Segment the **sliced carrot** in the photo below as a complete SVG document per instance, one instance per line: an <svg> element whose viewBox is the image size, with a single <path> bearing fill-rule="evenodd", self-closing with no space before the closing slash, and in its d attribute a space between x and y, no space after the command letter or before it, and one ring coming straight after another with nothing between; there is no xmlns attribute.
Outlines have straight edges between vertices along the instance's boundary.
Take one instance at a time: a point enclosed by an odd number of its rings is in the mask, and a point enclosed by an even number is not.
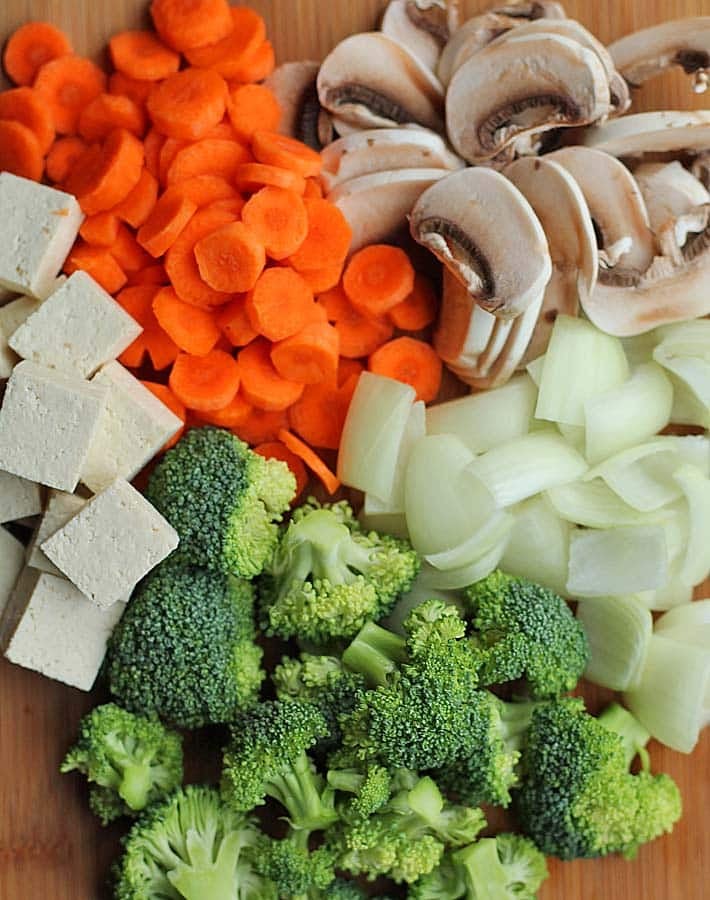
<svg viewBox="0 0 710 900"><path fill-rule="evenodd" d="M300 399L289 408L288 413L291 428L305 441L311 446L326 449L338 449L352 394L348 391L343 391L333 384L322 383L307 385Z"/></svg>
<svg viewBox="0 0 710 900"><path fill-rule="evenodd" d="M153 300L158 290L154 285L127 287L114 298L145 330L136 340L119 358L122 363L130 367L138 367L142 362L147 351L155 370L160 370L165 368L176 359L179 351L175 344L159 325L152 309Z"/></svg>
<svg viewBox="0 0 710 900"><path fill-rule="evenodd" d="M327 200L306 198L304 201L309 219L309 227L307 237L299 249L289 260L291 265L299 271L305 270L322 269L344 261L349 249L352 236L352 232L348 223L341 211Z"/></svg>
<svg viewBox="0 0 710 900"><path fill-rule="evenodd" d="M161 151L167 139L156 130L151 128L145 138L144 143L145 165L148 170L156 179L160 179L160 157Z"/></svg>
<svg viewBox="0 0 710 900"><path fill-rule="evenodd" d="M217 319L217 323L223 334L232 346L241 347L247 345L259 335L252 327L245 308L245 302L243 297L239 297L220 309Z"/></svg>
<svg viewBox="0 0 710 900"><path fill-rule="evenodd" d="M205 138L222 140L239 141L235 131L230 122L225 118L206 134Z"/></svg>
<svg viewBox="0 0 710 900"><path fill-rule="evenodd" d="M344 261L339 261L334 264L320 269L306 269L300 270L300 274L309 284L315 295L318 295L331 290L338 286L340 282L344 266Z"/></svg>
<svg viewBox="0 0 710 900"><path fill-rule="evenodd" d="M177 51L184 51L219 41L228 36L234 27L227 0L152 0L150 11L157 32L167 45Z"/></svg>
<svg viewBox="0 0 710 900"><path fill-rule="evenodd" d="M441 359L429 343L405 336L394 339L383 345L370 355L368 365L370 371L411 385L417 391L417 399L428 403L435 399L441 386L442 368Z"/></svg>
<svg viewBox="0 0 710 900"><path fill-rule="evenodd" d="M219 176L228 180L233 180L238 167L252 158L247 148L233 140L206 138L185 146L178 150L166 173L166 181L167 185L201 175Z"/></svg>
<svg viewBox="0 0 710 900"><path fill-rule="evenodd" d="M128 227L120 223L116 240L109 250L126 273L138 272L153 262L152 258L138 242L132 231Z"/></svg>
<svg viewBox="0 0 710 900"><path fill-rule="evenodd" d="M401 302L389 310L388 316L396 328L407 331L418 331L427 327L432 324L436 317L438 305L436 293L430 280L416 272L412 292Z"/></svg>
<svg viewBox="0 0 710 900"><path fill-rule="evenodd" d="M237 167L234 178L237 189L248 193L255 192L266 186L272 186L293 191L302 196L305 189L305 179L301 176L294 172L273 166L264 165L259 163L245 163Z"/></svg>
<svg viewBox="0 0 710 900"><path fill-rule="evenodd" d="M280 430L289 426L286 411L267 411L253 407L248 417L239 425L231 429L240 439L253 446L268 441L272 441L276 439Z"/></svg>
<svg viewBox="0 0 710 900"><path fill-rule="evenodd" d="M336 380L338 366L339 336L335 328L327 322L311 322L295 334L273 345L271 352L271 359L278 373L285 379L309 385Z"/></svg>
<svg viewBox="0 0 710 900"><path fill-rule="evenodd" d="M304 197L319 199L324 197L323 190L319 180L313 176L306 179L306 188Z"/></svg>
<svg viewBox="0 0 710 900"><path fill-rule="evenodd" d="M118 71L131 78L143 81L158 81L178 71L180 64L180 56L160 41L151 31L124 31L115 35L109 40L109 51L114 66Z"/></svg>
<svg viewBox="0 0 710 900"><path fill-rule="evenodd" d="M152 264L132 273L128 273L128 285L132 286L147 285L168 286L169 280L163 266L159 264Z"/></svg>
<svg viewBox="0 0 710 900"><path fill-rule="evenodd" d="M117 216L112 212L102 212L85 218L79 230L81 236L90 246L109 248L117 240L120 222Z"/></svg>
<svg viewBox="0 0 710 900"><path fill-rule="evenodd" d="M214 350L203 356L197 356L181 352L174 363L169 378L169 386L178 398L190 409L200 412L207 412L221 409L233 400L240 386L240 366L233 357L221 350Z"/></svg>
<svg viewBox="0 0 710 900"><path fill-rule="evenodd" d="M166 191L156 203L147 219L139 229L137 235L137 241L150 255L156 258L161 256L170 249L188 224L195 213L197 208L193 202L182 193L175 191Z"/></svg>
<svg viewBox="0 0 710 900"><path fill-rule="evenodd" d="M276 459L284 461L296 479L296 491L295 500L302 494L308 483L309 478L305 467L301 459L292 452L281 441L270 441L259 444L253 448L254 452L268 459Z"/></svg>
<svg viewBox="0 0 710 900"><path fill-rule="evenodd" d="M275 65L275 53L273 45L269 40L265 40L255 51L234 64L230 69L229 80L235 85L254 83L262 81L274 71Z"/></svg>
<svg viewBox="0 0 710 900"><path fill-rule="evenodd" d="M178 152L186 146L188 146L188 142L184 141L180 141L173 138L165 138L160 148L158 165L159 171L159 180L162 185L167 185L167 173Z"/></svg>
<svg viewBox="0 0 710 900"><path fill-rule="evenodd" d="M190 141L199 140L220 122L225 114L228 89L225 81L219 74L211 70L199 69L186 69L156 83L148 98L147 109L154 126L162 133L177 140Z"/></svg>
<svg viewBox="0 0 710 900"><path fill-rule="evenodd" d="M343 287L348 298L356 310L367 316L382 316L410 295L414 287L414 268L406 253L400 248L384 244L376 244L365 247L353 254L346 267L343 276Z"/></svg>
<svg viewBox="0 0 710 900"><path fill-rule="evenodd" d="M126 275L116 260L106 248L96 247L83 243L76 243L66 260L64 266L64 272L69 275L78 270L86 272L109 293L113 294L120 290L126 283L127 279Z"/></svg>
<svg viewBox="0 0 710 900"><path fill-rule="evenodd" d="M276 260L282 260L296 252L305 239L308 229L308 220L304 202L296 192L274 187L264 187L248 200L242 212L242 221L264 245L267 255Z"/></svg>
<svg viewBox="0 0 710 900"><path fill-rule="evenodd" d="M220 427L231 429L236 428L243 424L252 413L253 407L245 400L240 392L237 393L230 403L218 410L212 411L204 411L200 414L200 418L205 422Z"/></svg>
<svg viewBox="0 0 710 900"><path fill-rule="evenodd" d="M103 93L93 99L82 111L78 121L78 130L81 137L88 142L103 140L114 128L123 128L140 138L144 135L146 124L145 115L141 108L132 100L126 96Z"/></svg>
<svg viewBox="0 0 710 900"><path fill-rule="evenodd" d="M86 144L81 138L72 136L60 138L54 142L45 160L45 168L48 179L56 184L64 181L78 158L86 151Z"/></svg>
<svg viewBox="0 0 710 900"><path fill-rule="evenodd" d="M143 146L136 137L124 129L116 129L110 133L102 145L90 145L84 155L77 160L66 181L65 187L68 192L76 195L82 208L87 215L111 209L123 200L137 185L143 170Z"/></svg>
<svg viewBox="0 0 710 900"><path fill-rule="evenodd" d="M338 386L342 387L346 382L350 382L353 378L357 379L364 370L364 366L358 360L341 357L338 364L337 381Z"/></svg>
<svg viewBox="0 0 710 900"><path fill-rule="evenodd" d="M318 297L318 303L325 309L328 321L335 322L348 317L352 314L352 307L342 287L339 285L322 293Z"/></svg>
<svg viewBox="0 0 710 900"><path fill-rule="evenodd" d="M297 172L304 177L310 177L318 175L321 169L321 158L319 153L301 142L289 136L269 131L258 131L253 134L251 146L255 159L263 164L276 166Z"/></svg>
<svg viewBox="0 0 710 900"><path fill-rule="evenodd" d="M330 495L334 494L339 488L341 483L337 477L317 454L301 440L286 429L280 429L278 436L280 441L284 443L289 450L299 457L312 472L319 478Z"/></svg>
<svg viewBox="0 0 710 900"><path fill-rule="evenodd" d="M213 350L220 336L220 331L215 321L214 315L207 310L188 304L179 299L171 287L165 287L158 291L153 301L153 311L160 325L182 351L197 356L203 356Z"/></svg>
<svg viewBox="0 0 710 900"><path fill-rule="evenodd" d="M229 198L214 201L209 204L209 208L221 210L231 213L234 220L238 220L240 218L245 202L243 198L240 194L236 194Z"/></svg>
<svg viewBox="0 0 710 900"><path fill-rule="evenodd" d="M174 394L168 386L159 383L148 381L142 381L143 385L179 418L185 423L186 419L186 409L184 405ZM163 446L161 452L163 452L176 444L180 439L184 432L184 423L183 427L171 438Z"/></svg>
<svg viewBox="0 0 710 900"><path fill-rule="evenodd" d="M149 81L142 81L130 77L121 72L114 72L109 77L108 89L110 94L114 95L127 97L132 100L143 112L145 110L148 97L152 89L153 83Z"/></svg>
<svg viewBox="0 0 710 900"><path fill-rule="evenodd" d="M72 134L76 132L80 114L85 107L97 96L105 91L107 85L105 73L91 61L81 57L68 55L58 57L47 62L38 70L34 83L34 87L42 97L52 117L56 131L62 134Z"/></svg>
<svg viewBox="0 0 710 900"><path fill-rule="evenodd" d="M8 77L18 85L27 86L32 85L40 68L49 61L73 53L72 48L67 36L52 24L33 20L22 26L11 35L5 47L3 64Z"/></svg>
<svg viewBox="0 0 710 900"><path fill-rule="evenodd" d="M201 277L211 288L228 293L240 293L251 289L257 282L265 266L265 253L263 245L244 223L235 221L219 228L204 237L195 244L194 253Z"/></svg>
<svg viewBox="0 0 710 900"><path fill-rule="evenodd" d="M282 113L278 100L272 91L263 84L247 84L238 86L230 92L227 104L227 112L233 128L238 138L249 142L256 131L274 131L278 128Z"/></svg>
<svg viewBox="0 0 710 900"><path fill-rule="evenodd" d="M239 361L242 379L242 391L245 398L255 406L268 411L276 411L285 410L301 396L305 385L285 380L279 375L270 359L270 343L262 338L257 338L239 352Z"/></svg>
<svg viewBox="0 0 710 900"><path fill-rule="evenodd" d="M159 187L157 179L145 167L135 188L111 211L123 221L135 228L139 228L145 222L156 205Z"/></svg>
<svg viewBox="0 0 710 900"><path fill-rule="evenodd" d="M0 120L0 171L6 171L18 176L35 181L41 181L44 169L44 162L42 150L34 132L24 125L16 121Z"/></svg>
<svg viewBox="0 0 710 900"><path fill-rule="evenodd" d="M313 319L314 298L312 292L307 284L296 271L288 267L273 267L265 270L246 297L245 306L252 327L259 333L271 341L279 341L297 333Z"/></svg>
<svg viewBox="0 0 710 900"><path fill-rule="evenodd" d="M385 318L371 318L363 316L351 307L348 314L340 316L334 324L340 338L340 356L353 359L368 356L389 340L391 339L394 330L392 324Z"/></svg>
<svg viewBox="0 0 710 900"><path fill-rule="evenodd" d="M0 120L9 120L18 122L33 132L39 144L42 155L47 154L55 138L55 131L52 119L46 105L34 89L27 87L14 88L0 93Z"/></svg>
<svg viewBox="0 0 710 900"><path fill-rule="evenodd" d="M234 215L230 211L210 206L198 210L167 253L164 265L171 282L181 300L198 306L211 307L223 305L233 299L233 294L216 291L202 280L194 252L195 245L204 237L221 227L234 221Z"/></svg>
<svg viewBox="0 0 710 900"><path fill-rule="evenodd" d="M193 49L188 49L185 55L191 66L213 69L226 78L233 79L235 71L239 72L240 65L258 49L266 37L266 26L262 17L253 10L245 6L236 6L231 9L231 31L215 42L202 42Z"/></svg>
<svg viewBox="0 0 710 900"><path fill-rule="evenodd" d="M193 202L198 208L219 201L233 199L236 195L236 191L229 182L220 176L209 175L200 175L180 181L175 182L170 188L174 191L178 192Z"/></svg>

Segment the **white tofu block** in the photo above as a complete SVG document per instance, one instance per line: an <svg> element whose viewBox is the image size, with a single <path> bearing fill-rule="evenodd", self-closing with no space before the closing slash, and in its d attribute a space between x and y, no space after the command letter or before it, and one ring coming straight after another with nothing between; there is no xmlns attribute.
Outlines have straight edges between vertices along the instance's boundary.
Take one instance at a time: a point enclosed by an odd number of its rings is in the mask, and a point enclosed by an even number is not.
<svg viewBox="0 0 710 900"><path fill-rule="evenodd" d="M0 523L14 521L27 517L38 515L42 510L42 501L40 485L4 471L0 471Z"/></svg>
<svg viewBox="0 0 710 900"><path fill-rule="evenodd" d="M44 297L48 295L75 240L84 217L76 198L68 194L3 171L0 175L0 221L5 236L0 242L0 287L37 297Z"/></svg>
<svg viewBox="0 0 710 900"><path fill-rule="evenodd" d="M106 386L109 390L106 406L103 412L81 476L81 481L96 493L103 490L118 477L130 480L151 460L170 437L182 427L182 421L120 364L114 361L103 367L92 379L92 383Z"/></svg>
<svg viewBox="0 0 710 900"><path fill-rule="evenodd" d="M123 479L117 479L114 483L87 503L67 524L41 543L40 548L65 576L96 605L105 608L129 594L138 582L178 546L178 536L175 530L142 495Z"/></svg>
<svg viewBox="0 0 710 900"><path fill-rule="evenodd" d="M88 383L77 377L46 368L26 360L16 366L8 382L0 414L0 469L50 487L72 492L76 487L108 393L105 387Z"/></svg>
<svg viewBox="0 0 710 900"><path fill-rule="evenodd" d="M9 347L3 332L0 330L0 379L8 379L11 373L18 360L17 356Z"/></svg>
<svg viewBox="0 0 710 900"><path fill-rule="evenodd" d="M37 310L8 338L9 345L18 355L43 365L75 373L85 378L89 377L102 365L122 353L142 332L142 328L89 274L78 270L39 306Z"/></svg>
<svg viewBox="0 0 710 900"><path fill-rule="evenodd" d="M45 510L36 532L27 550L27 566L61 577L61 572L49 560L39 546L62 527L83 508L87 501L79 496L59 491L51 491L47 503Z"/></svg>
<svg viewBox="0 0 710 900"><path fill-rule="evenodd" d="M42 301L32 297L23 296L15 299L0 308L0 329L3 333L6 339L9 339L14 333L27 319L31 315L40 307Z"/></svg>
<svg viewBox="0 0 710 900"><path fill-rule="evenodd" d="M0 527L0 616L7 605L24 564L25 549L22 543L18 540L4 528Z"/></svg>
<svg viewBox="0 0 710 900"><path fill-rule="evenodd" d="M108 638L125 610L125 605L120 603L104 610L92 604L67 580L27 568L21 576L6 610L0 628L0 637L6 658L12 662L74 687L87 691L92 688L105 655Z"/></svg>

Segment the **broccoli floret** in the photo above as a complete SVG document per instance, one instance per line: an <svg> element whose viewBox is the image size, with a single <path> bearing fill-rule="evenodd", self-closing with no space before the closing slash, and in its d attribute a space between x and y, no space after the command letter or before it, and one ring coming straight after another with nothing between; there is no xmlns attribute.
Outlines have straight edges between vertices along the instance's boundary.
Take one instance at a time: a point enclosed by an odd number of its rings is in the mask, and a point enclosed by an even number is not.
<svg viewBox="0 0 710 900"><path fill-rule="evenodd" d="M249 583L236 577L195 567L183 567L171 557L152 572L140 586L110 640L108 658L108 672L111 691L130 710L145 713L155 712L178 725L190 728L231 721L238 711L255 702L264 674L260 667L262 652L253 639L255 635L253 590Z"/></svg>
<svg viewBox="0 0 710 900"><path fill-rule="evenodd" d="M611 719L599 721L587 713L581 699L565 698L556 702L543 704L533 712L522 755L523 780L515 799L522 829L544 853L564 859L602 856L616 851L632 857L640 845L670 830L681 815L681 798L676 785L668 775L653 775L646 771L633 775L629 773L630 752L627 748L637 741L636 728L630 740L607 727ZM623 727L620 718L612 717L616 727Z"/></svg>
<svg viewBox="0 0 710 900"><path fill-rule="evenodd" d="M259 590L265 629L269 634L287 638L294 636L322 645L334 639L353 637L367 620L380 618L388 613L401 593L409 589L420 567L419 557L407 542L374 532L364 533L349 522L350 508L344 503L331 507L321 507L309 502L306 514L296 511L290 523L281 533L278 544L259 581Z"/></svg>
<svg viewBox="0 0 710 900"><path fill-rule="evenodd" d="M367 900L368 895L356 882L347 880L343 878L338 878L328 886L327 890L320 892L311 892L308 900Z"/></svg>
<svg viewBox="0 0 710 900"><path fill-rule="evenodd" d="M482 655L480 676L482 685L494 685L525 678L532 696L538 698L551 698L573 689L582 675L589 657L588 642L583 629L564 600L549 590L522 578L515 578L497 571L465 589L465 597L473 616L473 624Z"/></svg>
<svg viewBox="0 0 710 900"><path fill-rule="evenodd" d="M330 847L322 846L314 850L308 849L308 831L293 831L285 838L277 840L265 837L260 842L255 864L257 871L276 886L279 896L288 900L311 900L312 897L327 896L327 889L335 879L335 868L336 854Z"/></svg>
<svg viewBox="0 0 710 900"><path fill-rule="evenodd" d="M494 838L485 838L452 854L453 863L462 873L466 893L459 895L469 900L476 900L483 896L494 896L503 900L535 900L536 893L548 875L545 858L530 840L515 834L501 834Z"/></svg>
<svg viewBox="0 0 710 900"><path fill-rule="evenodd" d="M116 900L152 900L159 897L168 900L278 900L275 886L258 874L254 866L257 845L260 837L253 821L247 816L232 809L222 801L217 790L206 786L189 786L177 791L166 800L152 805L134 825L124 841L124 854L117 867Z"/></svg>
<svg viewBox="0 0 710 900"><path fill-rule="evenodd" d="M334 804L334 792L316 772L306 752L322 737L327 734L327 722L314 705L297 701L268 701L260 704L237 718L233 724L231 741L225 752L222 782L224 798L238 810L248 811L264 803L267 795L285 806L292 827L307 831L326 829L337 820Z"/></svg>
<svg viewBox="0 0 710 900"><path fill-rule="evenodd" d="M406 641L398 635L372 622L366 622L341 656L346 667L362 676L370 687L384 686L393 674L398 671L401 665L409 660Z"/></svg>
<svg viewBox="0 0 710 900"><path fill-rule="evenodd" d="M466 896L466 885L461 867L456 865L450 853L446 853L442 858L440 864L433 870L416 881L408 890L408 900L457 900Z"/></svg>
<svg viewBox="0 0 710 900"><path fill-rule="evenodd" d="M345 803L339 805L338 810L342 819L349 821L368 817L382 807L390 798L392 790L392 779L388 770L379 764L366 764L361 767L354 767L329 770L327 776L328 783L335 790L351 795Z"/></svg>
<svg viewBox="0 0 710 900"><path fill-rule="evenodd" d="M151 475L146 496L179 533L180 543L174 555L184 563L249 578L259 574L276 543L279 522L296 492L295 478L283 461L263 458L228 431L210 426L191 430L167 453Z"/></svg>
<svg viewBox="0 0 710 900"><path fill-rule="evenodd" d="M110 702L95 708L81 720L78 741L67 754L60 768L61 773L77 770L85 774L91 784L91 808L99 817L104 825L122 815L134 815L152 802L171 792L182 783L183 773L182 739L180 735L165 728L155 716L147 717L136 715Z"/></svg>

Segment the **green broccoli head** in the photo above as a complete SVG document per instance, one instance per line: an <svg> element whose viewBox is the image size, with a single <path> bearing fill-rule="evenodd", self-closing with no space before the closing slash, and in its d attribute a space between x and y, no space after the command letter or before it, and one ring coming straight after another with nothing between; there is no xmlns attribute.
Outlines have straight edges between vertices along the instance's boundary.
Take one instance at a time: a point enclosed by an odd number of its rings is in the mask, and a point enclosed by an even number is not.
<svg viewBox="0 0 710 900"><path fill-rule="evenodd" d="M327 777L329 785L335 790L349 795L347 800L337 805L340 818L346 821L367 818L383 806L390 798L392 791L392 780L389 770L378 764L373 763L345 768L330 768Z"/></svg>
<svg viewBox="0 0 710 900"><path fill-rule="evenodd" d="M105 824L122 815L134 815L152 802L171 792L182 783L183 773L182 739L180 735L165 728L155 716L147 717L134 714L110 702L95 708L81 720L78 742L67 754L60 768L63 773L77 770L85 774L92 785L92 809Z"/></svg>
<svg viewBox="0 0 710 900"><path fill-rule="evenodd" d="M463 878L465 893L457 895L470 900L477 900L482 896L493 896L508 900L534 900L539 888L548 875L545 858L531 841L519 835L502 833L494 838L485 838L452 854L452 859Z"/></svg>
<svg viewBox="0 0 710 900"><path fill-rule="evenodd" d="M237 810L248 811L264 803L267 796L279 801L286 809L292 826L306 831L325 829L336 821L333 791L315 771L306 751L313 747L319 739L327 734L327 722L314 704L297 701L269 701L260 704L238 717L233 724L231 741L225 751L222 781L223 795Z"/></svg>
<svg viewBox="0 0 710 900"><path fill-rule="evenodd" d="M281 533L277 547L258 584L266 633L286 638L297 636L322 646L333 639L353 637L367 620L380 618L390 611L400 594L408 591L420 567L420 559L408 543L376 532L363 533L350 522L351 508L345 503L321 507L309 502L306 513L296 511L290 523Z"/></svg>
<svg viewBox="0 0 710 900"><path fill-rule="evenodd" d="M565 698L559 701L540 705L533 713L522 756L523 780L515 799L522 829L543 852L564 859L602 856L617 851L631 857L640 845L670 830L681 815L681 799L676 785L667 775L630 774L627 744L624 737L587 713L581 699Z"/></svg>
<svg viewBox="0 0 710 900"><path fill-rule="evenodd" d="M276 886L279 896L291 900L309 900L313 892L317 895L328 888L335 878L335 869L336 853L325 845L310 851L307 842L307 832L295 832L282 839L274 839L264 836L259 844L255 865L258 872Z"/></svg>
<svg viewBox="0 0 710 900"><path fill-rule="evenodd" d="M264 674L260 666L262 651L253 641L255 635L253 590L249 583L236 577L195 567L184 567L172 557L154 570L141 584L110 640L108 656L108 672L111 691L128 709L145 713L155 712L178 725L190 728L231 721L238 711L255 702Z"/></svg>
<svg viewBox="0 0 710 900"><path fill-rule="evenodd" d="M482 658L480 675L482 685L494 685L525 678L532 696L538 698L555 697L574 688L586 666L590 654L585 632L564 600L549 590L522 578L515 578L496 571L486 578L468 587L464 594L473 616L473 623Z"/></svg>
<svg viewBox="0 0 710 900"><path fill-rule="evenodd" d="M277 541L278 523L295 495L296 485L294 476L283 461L265 458L253 452L229 431L212 427L205 427L190 430L163 458L151 475L146 496L179 533L180 543L175 555L183 563L250 579L261 572Z"/></svg>
<svg viewBox="0 0 710 900"><path fill-rule="evenodd" d="M149 900L159 897L169 900L278 900L275 886L257 873L254 864L260 835L253 821L245 815L237 812L222 801L217 790L206 786L189 786L177 791L164 801L152 805L135 824L124 840L124 853L117 866L116 900Z"/></svg>

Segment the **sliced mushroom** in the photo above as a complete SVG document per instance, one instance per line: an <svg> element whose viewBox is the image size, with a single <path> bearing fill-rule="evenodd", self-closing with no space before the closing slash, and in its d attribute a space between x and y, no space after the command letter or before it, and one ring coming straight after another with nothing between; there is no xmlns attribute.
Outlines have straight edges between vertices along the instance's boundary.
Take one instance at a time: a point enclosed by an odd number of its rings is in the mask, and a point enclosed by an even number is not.
<svg viewBox="0 0 710 900"><path fill-rule="evenodd" d="M576 42L557 35L537 35L517 38L513 35L502 43L490 45L474 55L456 71L447 90L446 107L448 133L455 150L470 162L479 163L492 158L524 134L596 121L609 112L609 86L605 71L597 55Z"/></svg>
<svg viewBox="0 0 710 900"><path fill-rule="evenodd" d="M618 157L639 157L647 153L655 153L687 151L701 151L710 148L710 111L663 111L632 114L587 129L583 136L584 144Z"/></svg>
<svg viewBox="0 0 710 900"><path fill-rule="evenodd" d="M458 3L452 0L390 0L381 22L381 32L404 46L428 68L435 71L443 47L458 24Z"/></svg>
<svg viewBox="0 0 710 900"><path fill-rule="evenodd" d="M574 316L578 314L580 298L590 295L597 281L598 257L595 232L589 209L579 186L568 170L548 157L519 159L506 168L503 173L525 196L541 223L547 237L553 270L545 291L540 314L526 354L526 360L533 359L545 352L555 320L559 314Z"/></svg>
<svg viewBox="0 0 710 900"><path fill-rule="evenodd" d="M494 7L491 11L495 13L526 20L549 19L565 19L567 15L563 5L553 0L514 0L510 3Z"/></svg>
<svg viewBox="0 0 710 900"><path fill-rule="evenodd" d="M693 160L691 164L691 172L706 188L710 190L710 150L698 154Z"/></svg>
<svg viewBox="0 0 710 900"><path fill-rule="evenodd" d="M407 123L416 123L440 132L443 128L442 116L443 88L431 71L396 42L381 33L371 32L353 35L340 42L322 63L317 80L317 89L321 105L337 117L360 127L390 127Z"/></svg>
<svg viewBox="0 0 710 900"><path fill-rule="evenodd" d="M438 63L437 74L442 84L448 85L455 71L459 67L461 58L468 58L474 53L483 48L500 35L519 26L524 20L513 18L489 12L472 18L463 23L452 35L442 52Z"/></svg>
<svg viewBox="0 0 710 900"><path fill-rule="evenodd" d="M618 279L636 277L647 270L656 255L656 246L642 195L633 177L626 167L612 156L589 148L576 146L563 148L545 157L556 162L569 172L578 184L586 201L600 241L599 260L599 280L611 277Z"/></svg>
<svg viewBox="0 0 710 900"><path fill-rule="evenodd" d="M700 93L706 90L710 73L710 16L700 16L670 21L632 33L611 44L609 50L617 68L629 83L635 87L670 67L679 66L688 74L694 76L694 90Z"/></svg>
<svg viewBox="0 0 710 900"><path fill-rule="evenodd" d="M540 223L528 202L513 184L493 169L481 167L464 169L448 175L423 193L415 205L410 218L410 230L415 240L430 250L461 281L483 309L505 319L517 316L540 298L552 272L546 237Z"/></svg>
<svg viewBox="0 0 710 900"><path fill-rule="evenodd" d="M316 86L316 79L321 64L313 61L302 61L285 63L277 67L272 74L265 79L265 84L275 95L282 110L279 131L304 142L315 149L319 149L332 140L332 126L330 118L319 102Z"/></svg>
<svg viewBox="0 0 710 900"><path fill-rule="evenodd" d="M407 224L407 217L415 203L426 189L447 174L447 170L418 168L382 172L351 179L340 184L328 195L328 200L336 205L343 213L351 227L353 234L351 245L352 252L367 244L380 243L389 239Z"/></svg>

